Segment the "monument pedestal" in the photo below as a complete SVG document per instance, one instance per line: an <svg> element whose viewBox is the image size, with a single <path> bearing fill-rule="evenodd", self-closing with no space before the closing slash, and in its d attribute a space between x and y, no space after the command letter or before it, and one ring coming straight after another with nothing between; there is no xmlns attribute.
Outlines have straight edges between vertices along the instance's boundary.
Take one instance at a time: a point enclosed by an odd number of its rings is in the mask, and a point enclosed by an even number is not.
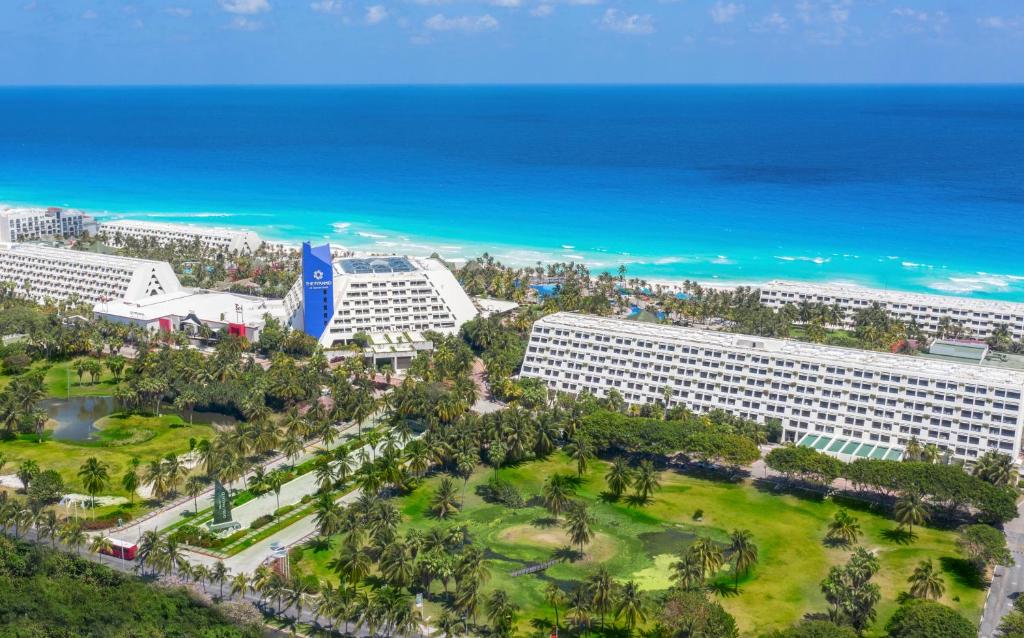
<svg viewBox="0 0 1024 638"><path fill-rule="evenodd" d="M227 491L219 481L214 481L213 516L212 520L206 524L210 532L217 534L233 531L241 528L241 524L233 520L231 514L231 504L229 495Z"/></svg>
<svg viewBox="0 0 1024 638"><path fill-rule="evenodd" d="M235 521L229 521L218 523L211 521L206 524L210 532L217 534L241 529L241 524Z"/></svg>

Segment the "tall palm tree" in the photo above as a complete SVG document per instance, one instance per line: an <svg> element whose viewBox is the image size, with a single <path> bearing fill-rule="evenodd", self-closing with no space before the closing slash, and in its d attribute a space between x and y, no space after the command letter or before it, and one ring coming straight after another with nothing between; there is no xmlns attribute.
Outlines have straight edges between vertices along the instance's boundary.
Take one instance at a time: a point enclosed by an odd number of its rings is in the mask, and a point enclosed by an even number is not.
<svg viewBox="0 0 1024 638"><path fill-rule="evenodd" d="M230 592L232 597L237 596L244 599L251 589L251 580L248 574L244 572L240 572L232 578Z"/></svg>
<svg viewBox="0 0 1024 638"><path fill-rule="evenodd" d="M633 629L639 624L646 622L647 616L643 596L639 586L633 581L628 581L622 586L615 609L615 619L622 618L625 624L627 634L627 638L631 638Z"/></svg>
<svg viewBox="0 0 1024 638"><path fill-rule="evenodd" d="M66 545L78 553L81 546L85 543L88 538L82 527L81 522L76 519L70 519L64 523L60 530L59 535L60 540Z"/></svg>
<svg viewBox="0 0 1024 638"><path fill-rule="evenodd" d="M56 513L52 510L45 510L36 518L35 525L38 537L41 540L50 539L51 547L55 547L55 538L59 530L60 525Z"/></svg>
<svg viewBox="0 0 1024 638"><path fill-rule="evenodd" d="M569 505L571 498L574 494L574 490L569 478L563 475L557 473L552 475L546 480L542 489L542 497L544 505L549 512L557 519L561 513L565 511Z"/></svg>
<svg viewBox="0 0 1024 638"><path fill-rule="evenodd" d="M582 478L587 469L589 460L594 456L593 446L589 439L578 433L576 437L565 447L565 451L576 464L577 470L578 478Z"/></svg>
<svg viewBox="0 0 1024 638"><path fill-rule="evenodd" d="M587 579L587 585L591 598L591 603L595 611L600 615L602 629L603 628L606 614L612 610L615 593L615 584L611 576L606 567L600 566L597 572Z"/></svg>
<svg viewBox="0 0 1024 638"><path fill-rule="evenodd" d="M633 485L637 498L642 502L647 502L650 498L652 494L660 488L660 483L656 469L651 461L646 459L641 462L634 478Z"/></svg>
<svg viewBox="0 0 1024 638"><path fill-rule="evenodd" d="M701 566L705 578L714 574L721 568L724 560L722 550L718 544L705 537L699 537L693 544L690 549L694 554Z"/></svg>
<svg viewBox="0 0 1024 638"><path fill-rule="evenodd" d="M741 573L745 575L758 563L758 547L753 541L752 533L747 530L734 530L731 535L729 549L733 561L734 581L734 588L738 593L738 580Z"/></svg>
<svg viewBox="0 0 1024 638"><path fill-rule="evenodd" d="M940 574L934 569L932 558L920 562L908 580L910 584L910 594L915 597L935 600L939 599L943 595L945 588L944 580Z"/></svg>
<svg viewBox="0 0 1024 638"><path fill-rule="evenodd" d="M219 586L219 598L223 600L223 587L229 576L229 571L222 560L218 560L210 571L210 579Z"/></svg>
<svg viewBox="0 0 1024 638"><path fill-rule="evenodd" d="M276 509L280 509L280 494L285 481L286 476L282 470L278 469L274 469L266 475L265 484L268 489L274 492L276 500Z"/></svg>
<svg viewBox="0 0 1024 638"><path fill-rule="evenodd" d="M545 586L543 592L545 599L553 608L555 616L555 622L556 634L559 624L559 605L565 601L565 593L557 583L553 581L549 581Z"/></svg>
<svg viewBox="0 0 1024 638"><path fill-rule="evenodd" d="M113 550L113 544L109 538L101 534L98 534L92 538L89 549L92 552L96 554L105 553L111 553Z"/></svg>
<svg viewBox="0 0 1024 638"><path fill-rule="evenodd" d="M108 471L109 464L100 461L95 457L91 457L82 465L78 472L78 476L91 497L92 507L95 508L96 503L95 498L97 493L108 485L110 480Z"/></svg>
<svg viewBox="0 0 1024 638"><path fill-rule="evenodd" d="M594 519L583 502L576 502L568 508L565 524L566 529L571 543L579 546L581 556L584 556L584 546L590 542L594 536L593 531Z"/></svg>
<svg viewBox="0 0 1024 638"><path fill-rule="evenodd" d="M198 475L191 475L186 480L184 489L186 494L194 500L194 511L197 516L198 513L198 496L205 490L206 484L204 478Z"/></svg>
<svg viewBox="0 0 1024 638"><path fill-rule="evenodd" d="M908 492L899 498L896 502L894 509L894 516L900 527L908 527L909 534L913 538L913 525L923 525L929 517L927 506L924 502L920 494L913 492Z"/></svg>
<svg viewBox="0 0 1024 638"><path fill-rule="evenodd" d="M137 459L133 459L133 463L129 465L128 469L122 477L121 482L122 487L129 493L130 505L134 505L134 499L137 490L140 484L140 478L137 469Z"/></svg>
<svg viewBox="0 0 1024 638"><path fill-rule="evenodd" d="M610 493L617 499L623 494L632 482L632 471L627 461L623 457L618 457L613 462L605 476Z"/></svg>
<svg viewBox="0 0 1024 638"><path fill-rule="evenodd" d="M695 590L701 588L704 583L705 572L703 563L691 545L676 562L672 563L670 566L673 572L673 579L679 583L682 588L689 590Z"/></svg>

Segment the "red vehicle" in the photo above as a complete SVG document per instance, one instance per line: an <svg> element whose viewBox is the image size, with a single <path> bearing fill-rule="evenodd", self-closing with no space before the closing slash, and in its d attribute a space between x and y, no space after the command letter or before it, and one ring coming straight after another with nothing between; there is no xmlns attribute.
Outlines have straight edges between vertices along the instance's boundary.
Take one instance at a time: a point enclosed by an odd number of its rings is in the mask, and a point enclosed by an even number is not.
<svg viewBox="0 0 1024 638"><path fill-rule="evenodd" d="M135 560L138 549L137 544L132 542L119 540L114 538L108 538L110 545L109 549L104 548L101 553L125 560Z"/></svg>

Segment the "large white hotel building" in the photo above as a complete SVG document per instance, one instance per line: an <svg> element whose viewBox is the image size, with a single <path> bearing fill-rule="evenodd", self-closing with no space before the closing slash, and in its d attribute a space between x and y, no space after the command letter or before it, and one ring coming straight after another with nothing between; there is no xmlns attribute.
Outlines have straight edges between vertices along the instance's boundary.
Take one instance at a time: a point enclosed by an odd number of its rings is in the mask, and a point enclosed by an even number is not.
<svg viewBox="0 0 1024 638"><path fill-rule="evenodd" d="M1000 325L1006 325L1014 339L1024 339L1024 303L1018 303L876 289L849 284L815 284L802 282L772 281L758 287L762 303L776 310L788 304L798 305L804 302L824 304L830 306L838 304L845 314L844 327L851 328L856 312L868 308L877 303L897 319L907 323L913 320L925 331L934 332L943 317L959 322L975 337L986 338Z"/></svg>
<svg viewBox="0 0 1024 638"><path fill-rule="evenodd" d="M844 458L898 458L912 436L923 444L934 443L956 460L971 461L989 449L1019 457L1022 426L1021 395L1024 390L1024 371L820 345L801 342L558 312L535 322L521 371L523 377L541 379L553 391L575 393L586 391L600 397L615 389L631 404L654 403L667 397L669 406L683 405L700 414L719 408L759 422L777 418L786 438Z"/></svg>
<svg viewBox="0 0 1024 638"><path fill-rule="evenodd" d="M434 331L446 334L456 334L463 324L477 316L477 309L449 269L438 260L399 256L353 257L334 259L326 247L312 247L306 244L303 250L303 274L285 298L285 306L292 317L291 325L313 336L328 348L348 343L358 334L377 334Z"/></svg>
<svg viewBox="0 0 1024 638"><path fill-rule="evenodd" d="M258 234L252 231L231 229L205 227L193 225L173 224L134 220L116 220L99 223L99 232L105 234L114 245L123 244L126 237L138 240L153 240L162 245L178 242L190 243L196 241L209 249L231 253L255 252L262 244Z"/></svg>
<svg viewBox="0 0 1024 638"><path fill-rule="evenodd" d="M45 208L35 207L25 207L23 208L0 208L0 242L34 241L52 239L78 237L84 232L96 232L95 219L79 210L54 207Z"/></svg>

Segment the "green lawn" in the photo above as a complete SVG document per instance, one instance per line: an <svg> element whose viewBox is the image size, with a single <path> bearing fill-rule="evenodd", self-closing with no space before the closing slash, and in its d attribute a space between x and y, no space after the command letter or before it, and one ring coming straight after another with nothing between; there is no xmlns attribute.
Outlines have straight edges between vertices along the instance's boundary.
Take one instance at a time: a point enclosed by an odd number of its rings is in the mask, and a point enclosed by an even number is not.
<svg viewBox="0 0 1024 638"><path fill-rule="evenodd" d="M597 520L597 535L582 561L557 563L542 575L510 577L511 570L549 560L553 551L567 544L559 528L543 525L548 513L536 506L516 511L482 501L473 488L486 483L491 471L481 468L470 478L464 510L451 524L468 524L474 540L493 554L489 562L492 576L483 592L504 588L521 608L521 628L526 632L532 619L554 620L540 593L547 580L554 579L569 588L568 581L584 579L603 563L619 581L634 579L651 593L669 586L669 566L698 533L724 542L734 528L750 529L760 550L760 564L750 576L740 580L740 594L728 592L719 599L736 618L744 636L790 625L807 613L827 610L818 585L831 565L844 562L850 551L825 547L822 542L828 522L839 507L835 503L764 492L748 484L727 484L669 472L662 473L662 489L650 504L640 509L601 500L607 464L595 462L577 491ZM943 566L947 589L942 602L955 608L974 623L979 617L985 593L953 573L962 564L951 532L928 529L917 530L915 543L904 546L885 537L895 526L891 521L868 511L855 511L865 533L860 543L879 553L882 567L875 579L883 591L877 620L867 636L882 636L885 622L895 609L897 595L906 589L906 579L917 562L930 556ZM502 477L515 483L526 497L539 493L544 480L554 472L574 474L572 463L562 456L501 470ZM398 503L405 518L404 528L429 528L438 524L425 513L439 478L433 478ZM335 578L326 567L334 551L306 549L296 567L324 578ZM716 579L731 588L732 578L726 569ZM439 609L428 601L426 614L436 617ZM704 510L701 522L692 518L696 509Z"/></svg>
<svg viewBox="0 0 1024 638"><path fill-rule="evenodd" d="M74 361L52 363L47 371L44 382L48 396L55 398L67 398L70 381L70 396L108 396L113 394L117 385L112 374L104 367L103 372L98 379L93 380L87 372L80 380L75 369Z"/></svg>
<svg viewBox="0 0 1024 638"><path fill-rule="evenodd" d="M84 492L76 473L87 458L94 456L109 465L108 471L112 479L110 485L102 494L129 496L121 487L120 479L127 469L132 458L137 457L144 463L162 457L168 453L180 454L189 450L189 438L209 438L214 431L207 425L188 425L179 415L167 414L161 416L129 415L117 413L101 419L96 423L100 431L98 440L83 442L60 441L48 438L38 443L33 435L23 435L14 440L0 441L0 451L7 459L4 473L13 473L21 460L32 459L44 470L55 469L61 474L70 490Z"/></svg>

